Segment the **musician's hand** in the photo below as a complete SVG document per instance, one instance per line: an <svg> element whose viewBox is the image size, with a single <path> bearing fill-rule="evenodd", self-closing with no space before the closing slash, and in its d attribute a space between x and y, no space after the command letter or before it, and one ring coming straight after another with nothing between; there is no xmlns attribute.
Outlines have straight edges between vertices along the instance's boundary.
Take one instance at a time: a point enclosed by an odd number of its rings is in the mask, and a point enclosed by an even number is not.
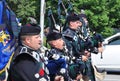
<svg viewBox="0 0 120 81"><path fill-rule="evenodd" d="M82 61L87 61L88 59L88 57L84 55L82 55Z"/></svg>
<svg viewBox="0 0 120 81"><path fill-rule="evenodd" d="M84 53L84 55L88 57L89 58L91 54L90 53L89 51L85 50Z"/></svg>
<svg viewBox="0 0 120 81"><path fill-rule="evenodd" d="M82 79L82 74L79 74L78 76L77 74L76 81L80 81L81 77Z"/></svg>
<svg viewBox="0 0 120 81"><path fill-rule="evenodd" d="M59 75L56 76L54 81L64 81L64 77Z"/></svg>

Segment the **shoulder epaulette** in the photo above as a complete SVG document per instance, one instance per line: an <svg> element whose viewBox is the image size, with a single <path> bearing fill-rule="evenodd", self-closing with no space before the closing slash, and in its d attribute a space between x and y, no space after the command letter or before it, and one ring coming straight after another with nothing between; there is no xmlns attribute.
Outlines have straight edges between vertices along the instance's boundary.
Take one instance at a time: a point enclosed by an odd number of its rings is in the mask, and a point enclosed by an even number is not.
<svg viewBox="0 0 120 81"><path fill-rule="evenodd" d="M26 47L22 47L20 50L19 54L15 57L17 57L22 54L27 54L31 56L36 60L39 62L40 60L40 56L36 51L32 51Z"/></svg>
<svg viewBox="0 0 120 81"><path fill-rule="evenodd" d="M74 35L75 35L74 32L69 29L68 29L64 32L63 33L64 38L65 37L69 37L69 38L73 39Z"/></svg>

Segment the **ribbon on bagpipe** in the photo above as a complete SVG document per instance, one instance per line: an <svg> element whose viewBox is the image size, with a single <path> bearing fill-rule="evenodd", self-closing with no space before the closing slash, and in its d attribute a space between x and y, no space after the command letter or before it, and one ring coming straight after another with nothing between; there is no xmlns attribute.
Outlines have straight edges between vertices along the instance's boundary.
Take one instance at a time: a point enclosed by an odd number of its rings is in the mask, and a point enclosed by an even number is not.
<svg viewBox="0 0 120 81"><path fill-rule="evenodd" d="M73 9L72 2L71 4L70 0L66 1L68 2L67 5L68 3L67 7L68 7L67 9L62 0L58 0L57 14L56 13L54 14L51 7L48 8L48 12L47 16L48 22L48 27L50 27L50 31L55 30L53 29L60 31L61 32L62 31L62 27L65 27L65 23L66 25L65 21L67 17L67 16L71 14L71 10ZM56 16L58 17L53 17L55 16L58 15ZM68 12L69 12L69 13L68 14Z"/></svg>
<svg viewBox="0 0 120 81"><path fill-rule="evenodd" d="M58 7L57 12L58 10L58 16L59 16L63 15L61 14L62 10L61 11L62 7L65 14L65 16L66 16L70 15L73 10L73 6L71 2L69 1L71 0L67 0L67 9L62 0L58 0Z"/></svg>
<svg viewBox="0 0 120 81"><path fill-rule="evenodd" d="M59 23L58 24L60 25L61 32L63 30L64 31L66 29L67 25L67 16L72 15L73 15L73 6L71 2L70 1L70 0L67 1L67 7L66 9L66 4L65 6L62 0L58 0L58 7L57 12L58 10L58 15ZM64 12L66 14L61 13ZM61 28L62 26L63 28L62 30ZM63 9L63 10L62 11L62 9Z"/></svg>
<svg viewBox="0 0 120 81"><path fill-rule="evenodd" d="M67 16L70 15L74 15L75 13L74 12L72 2L71 4L70 0L68 0L68 3L67 14L68 12Z"/></svg>
<svg viewBox="0 0 120 81"><path fill-rule="evenodd" d="M58 0L58 7L57 12L58 10L58 15L61 19L61 12L62 12L61 8L63 8L66 15L67 16L68 15L67 10L65 6L66 5L64 5L62 0Z"/></svg>
<svg viewBox="0 0 120 81"><path fill-rule="evenodd" d="M16 41L15 40L15 36L13 32L15 31L12 29L16 28L12 26L14 25L12 25L14 21L15 20L12 20L10 12L12 10L8 9L8 5L6 4L5 0L1 0L0 3L0 12L1 10L0 14L3 16L0 16L0 74L1 74L6 70L9 65L14 54L15 47Z"/></svg>
<svg viewBox="0 0 120 81"><path fill-rule="evenodd" d="M58 15L58 19L59 19L58 23L60 27L59 29L61 33L62 20L62 15L61 14L62 10L61 12L61 7L62 5L65 10L65 6L63 4L62 0L58 0L58 10L57 8Z"/></svg>
<svg viewBox="0 0 120 81"><path fill-rule="evenodd" d="M58 12L58 18L53 17L57 14L53 14L52 8L50 6L48 9L47 20L48 18L48 27L50 27L50 32L54 30L56 30L60 31L60 24L59 26L60 22L59 24L61 17L61 9L60 8L61 0L58 1L58 5L59 5L57 10ZM57 19L58 22L56 22Z"/></svg>
<svg viewBox="0 0 120 81"><path fill-rule="evenodd" d="M55 19L53 15L53 14L52 10L49 6L47 18L48 20L48 27L50 27L50 33L54 28L55 30L55 26L56 22Z"/></svg>

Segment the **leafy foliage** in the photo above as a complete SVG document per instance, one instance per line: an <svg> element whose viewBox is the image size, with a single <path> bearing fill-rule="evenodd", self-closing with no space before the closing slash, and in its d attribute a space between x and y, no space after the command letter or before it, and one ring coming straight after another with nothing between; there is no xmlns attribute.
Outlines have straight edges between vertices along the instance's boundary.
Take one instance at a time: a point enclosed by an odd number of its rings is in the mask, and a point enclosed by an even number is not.
<svg viewBox="0 0 120 81"><path fill-rule="evenodd" d="M17 17L22 19L22 23L27 23L26 19L27 21L27 17L32 16L32 17L36 17L36 13L35 12L37 8L37 6L35 6L36 0L28 0L30 1L26 0L12 0L10 1L8 0L8 4L9 4L12 9L13 7L12 11L13 9L15 13L16 13ZM12 4L11 5L11 3L12 3Z"/></svg>
<svg viewBox="0 0 120 81"><path fill-rule="evenodd" d="M72 9L78 14L79 14L81 9L84 9L87 16L89 22L89 26L91 30L95 30L96 32L100 33L104 36L106 37L112 35L115 31L114 32L113 28L120 28L120 0L66 0L62 0L64 5L67 10ZM9 5L16 14L17 16L18 17L22 19L22 23L27 23L26 19L30 16L35 17L39 22L40 8L40 1L42 0L7 0L7 1ZM47 19L48 9L51 8L56 21L59 22L58 13L57 11L58 7L58 0L46 0L46 7L45 12L46 10L45 19L45 24L49 23L48 22ZM61 13L62 17L61 23L64 24L65 20L64 20L66 16L65 17L66 13L65 15L65 10L62 6L61 11L62 9ZM72 3L72 8L70 8L68 7L69 3L69 1Z"/></svg>

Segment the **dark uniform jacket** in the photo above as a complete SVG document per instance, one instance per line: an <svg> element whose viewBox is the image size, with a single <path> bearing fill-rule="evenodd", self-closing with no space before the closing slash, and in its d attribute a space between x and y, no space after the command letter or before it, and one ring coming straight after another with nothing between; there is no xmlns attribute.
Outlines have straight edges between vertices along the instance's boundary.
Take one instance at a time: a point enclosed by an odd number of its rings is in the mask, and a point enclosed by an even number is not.
<svg viewBox="0 0 120 81"><path fill-rule="evenodd" d="M70 77L73 79L74 79L78 76L77 75L81 74L85 67L84 62L82 60L82 56L84 53L82 49L81 51L81 44L80 43L81 41L76 31L72 29L69 28L67 29L63 32L63 36L65 40L69 45L70 43L69 47L70 45L72 49L72 56L76 57L75 58L72 64L70 64L68 69Z"/></svg>
<svg viewBox="0 0 120 81"><path fill-rule="evenodd" d="M83 53L81 51L80 40L78 36L76 31L72 29L68 28L69 29L65 29L67 30L63 32L63 36L66 40L67 43L68 41L70 45L71 43L72 48L72 52L73 56L74 56L81 59L81 57Z"/></svg>
<svg viewBox="0 0 120 81"><path fill-rule="evenodd" d="M60 57L63 56L63 52L60 52L59 50L56 49L55 48L50 50L49 56L51 56L51 57L49 57L48 64L47 64L47 67L48 67L50 74L56 74L59 73L60 69L62 69L62 68L66 69L66 61L65 58L62 57ZM56 57L52 58L53 55ZM55 55L56 55L56 56Z"/></svg>
<svg viewBox="0 0 120 81"><path fill-rule="evenodd" d="M66 47L66 50L64 45L64 50L60 50L55 48L51 48L50 52L49 50L49 55L48 56L49 58L47 66L49 70L50 77L51 81L54 81L54 77L57 75L62 75L63 76L65 81L71 81L69 80L70 78L67 73L67 64L68 66L67 61L68 61L67 57L68 57L66 53L64 52L68 52ZM64 72L63 70L64 68Z"/></svg>
<svg viewBox="0 0 120 81"><path fill-rule="evenodd" d="M21 46L19 47L18 48L15 53L15 55L13 59L13 63L12 61L9 72L8 79L7 81L49 81L46 71L44 69L44 64L42 60L42 58L40 58L40 56L38 52L23 46L21 48Z"/></svg>

